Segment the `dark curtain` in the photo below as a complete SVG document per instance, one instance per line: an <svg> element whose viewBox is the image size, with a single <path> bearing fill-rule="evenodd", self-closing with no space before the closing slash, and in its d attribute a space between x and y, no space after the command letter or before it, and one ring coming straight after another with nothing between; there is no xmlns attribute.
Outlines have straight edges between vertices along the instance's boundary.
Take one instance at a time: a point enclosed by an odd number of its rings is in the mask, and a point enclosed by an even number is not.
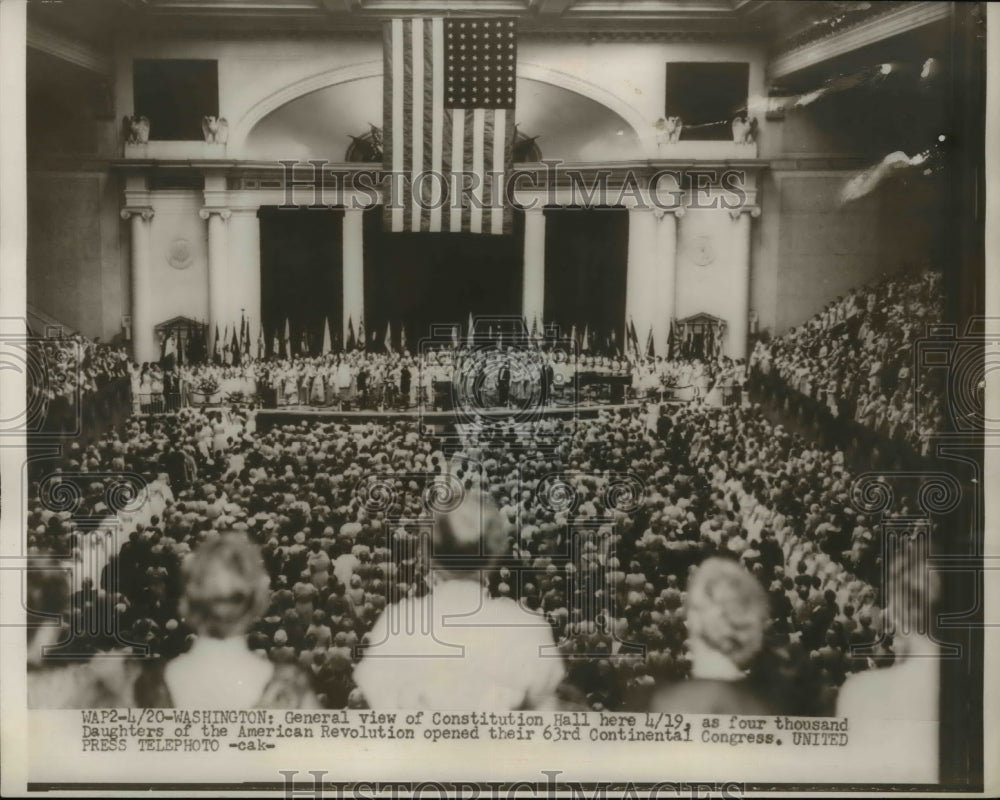
<svg viewBox="0 0 1000 800"><path fill-rule="evenodd" d="M416 351L419 339L428 335L432 325L459 324L464 337L470 313L475 316L519 315L521 311L524 215L515 209L512 234L506 235L455 233L389 233L382 231L382 209L373 209L365 213L365 324L369 347L382 348L387 324L391 325L393 348L399 348L401 329L405 323L408 349Z"/></svg>
<svg viewBox="0 0 1000 800"><path fill-rule="evenodd" d="M289 321L291 351L301 355L304 335L311 355L322 351L325 317L329 318L331 341L335 345L342 326L342 285L343 265L342 248L343 210L325 210L262 208L259 213L260 224L262 316L266 345L269 353L275 334L280 343L284 336L285 320Z"/></svg>
<svg viewBox="0 0 1000 800"><path fill-rule="evenodd" d="M579 338L588 327L593 350L604 351L614 329L616 342L622 349L624 344L628 233L628 211L621 208L560 208L546 209L545 280L545 322L559 324L561 335L568 335L575 323Z"/></svg>

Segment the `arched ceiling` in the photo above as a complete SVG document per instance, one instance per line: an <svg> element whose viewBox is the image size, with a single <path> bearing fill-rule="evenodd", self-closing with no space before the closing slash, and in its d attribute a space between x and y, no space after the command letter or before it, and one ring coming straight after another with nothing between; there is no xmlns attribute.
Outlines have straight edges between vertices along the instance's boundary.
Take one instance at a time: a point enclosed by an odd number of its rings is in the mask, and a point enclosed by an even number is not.
<svg viewBox="0 0 1000 800"><path fill-rule="evenodd" d="M288 102L263 118L248 135L244 147L244 157L258 160L299 159L324 159L334 162L343 161L351 136L368 132L369 124L382 125L382 78L369 77L319 89ZM517 122L525 135L539 137L537 143L544 157L575 161L621 160L640 156L639 136L618 114L600 103L570 90L540 81L521 78L517 84Z"/></svg>

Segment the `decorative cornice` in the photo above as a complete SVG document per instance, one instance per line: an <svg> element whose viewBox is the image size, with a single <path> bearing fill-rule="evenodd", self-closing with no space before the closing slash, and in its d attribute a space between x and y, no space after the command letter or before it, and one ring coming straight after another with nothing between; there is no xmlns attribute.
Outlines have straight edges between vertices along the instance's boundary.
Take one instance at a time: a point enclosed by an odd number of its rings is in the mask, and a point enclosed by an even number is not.
<svg viewBox="0 0 1000 800"><path fill-rule="evenodd" d="M806 68L883 40L947 18L951 13L950 3L934 0L930 2L915 2L906 4L821 39L798 46L773 58L767 68L768 77L773 80L782 78Z"/></svg>
<svg viewBox="0 0 1000 800"><path fill-rule="evenodd" d="M86 44L72 40L64 35L33 22L29 22L26 33L27 46L107 77L113 76L113 62L110 57Z"/></svg>
<svg viewBox="0 0 1000 800"><path fill-rule="evenodd" d="M138 217L147 222L151 221L156 213L152 207L125 207L120 210L120 215L123 220L128 220L133 217Z"/></svg>
<svg viewBox="0 0 1000 800"><path fill-rule="evenodd" d="M231 209L224 207L204 207L199 210L199 215L202 220L209 220L213 214L217 215L224 221L229 220L232 214Z"/></svg>

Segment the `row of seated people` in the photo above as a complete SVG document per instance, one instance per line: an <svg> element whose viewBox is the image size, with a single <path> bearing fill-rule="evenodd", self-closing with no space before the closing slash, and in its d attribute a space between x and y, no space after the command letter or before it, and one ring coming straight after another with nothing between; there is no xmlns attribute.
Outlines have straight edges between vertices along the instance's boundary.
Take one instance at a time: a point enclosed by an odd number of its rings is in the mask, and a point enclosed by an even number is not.
<svg viewBox="0 0 1000 800"><path fill-rule="evenodd" d="M42 591L38 607L59 607L64 623L50 635L71 638L67 647L86 653L123 645L111 632L87 633L94 615L108 614L122 639L163 660L178 657L207 637L182 601L182 570L192 551L233 530L259 547L270 589L247 635L250 651L274 663L299 665L315 685L319 704L329 707L383 702L365 695L354 676L365 639L388 606L419 599L430 591L433 575L421 548L421 528L397 520L427 518L427 476L447 477L467 492L479 492L498 508L504 558L486 577L489 594L542 616L565 659L558 694L585 709L642 708L653 691L690 677L692 656L685 606L692 570L714 556L740 563L767 597L768 617L759 644L738 666L769 706L787 713L830 714L844 677L894 659L879 600L880 528L877 519L850 507L851 476L840 453L820 450L770 422L754 408L688 405L654 429L639 407L603 411L594 419L544 421L559 444L542 450L526 440L516 447L470 431L462 451L447 455L408 421L363 424L304 423L257 432L252 414L236 408L223 413L188 408L171 417L132 419L124 432L66 453L56 479L81 482L77 507L55 511L36 493L27 522L30 555L69 553L83 579L61 606L57 590ZM107 512L107 479L86 477L102 470L153 476L140 505L125 507L96 527L80 523ZM122 535L104 568L94 567L93 548L109 540L104 527ZM382 481L380 491L361 490L365 479ZM873 645L868 655L857 655L852 645Z"/></svg>
<svg viewBox="0 0 1000 800"><path fill-rule="evenodd" d="M835 420L851 420L888 438L907 442L917 454L928 455L931 437L942 429L945 394L942 370L915 371L916 343L928 334L928 326L942 321L941 274L936 271L888 276L828 303L823 310L805 323L771 342L757 341L751 356L750 369L763 377L780 380L787 387L820 403Z"/></svg>

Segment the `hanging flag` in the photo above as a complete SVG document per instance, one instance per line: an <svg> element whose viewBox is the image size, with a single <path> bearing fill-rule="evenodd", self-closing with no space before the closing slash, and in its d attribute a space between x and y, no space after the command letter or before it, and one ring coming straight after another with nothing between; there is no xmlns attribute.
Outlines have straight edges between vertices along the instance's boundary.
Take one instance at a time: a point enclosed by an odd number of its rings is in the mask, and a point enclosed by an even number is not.
<svg viewBox="0 0 1000 800"><path fill-rule="evenodd" d="M271 354L273 358L281 358L281 350L279 342L278 334L275 332L272 336L272 345Z"/></svg>
<svg viewBox="0 0 1000 800"><path fill-rule="evenodd" d="M359 322L357 332L357 345L358 349L365 350L367 346L367 341L365 333L363 318Z"/></svg>
<svg viewBox="0 0 1000 800"><path fill-rule="evenodd" d="M401 346L401 351L406 354L408 351L406 332L405 324L402 325L400 342Z"/></svg>
<svg viewBox="0 0 1000 800"><path fill-rule="evenodd" d="M654 339L653 334L652 327L650 326L647 338L646 345L646 358L655 358L655 354Z"/></svg>
<svg viewBox="0 0 1000 800"><path fill-rule="evenodd" d="M300 341L300 356L309 357L311 353L308 330L307 325L302 327Z"/></svg>
<svg viewBox="0 0 1000 800"><path fill-rule="evenodd" d="M571 326L570 339L574 347L578 349L579 347L579 342L577 336L576 327L575 323Z"/></svg>
<svg viewBox="0 0 1000 800"><path fill-rule="evenodd" d="M453 348L458 349L460 340L459 335L460 326L456 324L452 328L452 342Z"/></svg>
<svg viewBox="0 0 1000 800"><path fill-rule="evenodd" d="M531 332L530 335L532 341L537 342L539 338L539 331L538 324L537 315L533 317Z"/></svg>
<svg viewBox="0 0 1000 800"><path fill-rule="evenodd" d="M282 344L284 358L289 359L291 358L291 343L290 322L287 316L286 317L284 329L284 334Z"/></svg>
<svg viewBox="0 0 1000 800"><path fill-rule="evenodd" d="M634 324L634 322L630 317L627 335L628 341L629 339L628 345L637 360L639 357L639 345L637 337L637 333Z"/></svg>
<svg viewBox="0 0 1000 800"><path fill-rule="evenodd" d="M587 323L583 334L581 347L581 351L586 353L590 351L589 338L589 323Z"/></svg>
<svg viewBox="0 0 1000 800"><path fill-rule="evenodd" d="M619 357L621 356L621 352L618 346L616 332L616 328L612 326L610 334L610 338L611 352L613 356Z"/></svg>
<svg viewBox="0 0 1000 800"><path fill-rule="evenodd" d="M326 355L330 354L332 350L331 336L328 316L324 318L324 331L322 349L322 354Z"/></svg>
<svg viewBox="0 0 1000 800"><path fill-rule="evenodd" d="M387 322L387 326L383 343L386 352L393 353L391 338L391 323Z"/></svg>
<svg viewBox="0 0 1000 800"><path fill-rule="evenodd" d="M262 327L258 332L256 359L259 361L263 360L265 356L265 344Z"/></svg>
<svg viewBox="0 0 1000 800"><path fill-rule="evenodd" d="M213 361L217 364L221 363L221 358L220 339L218 325L216 322L215 327L215 334L211 356Z"/></svg>
<svg viewBox="0 0 1000 800"><path fill-rule="evenodd" d="M473 316L470 311L468 320L467 331L467 336L466 341L467 347L472 348L474 345L474 323Z"/></svg>
<svg viewBox="0 0 1000 800"><path fill-rule="evenodd" d="M352 319L349 315L347 334L345 346L347 351L355 350L356 346L356 341Z"/></svg>
<svg viewBox="0 0 1000 800"><path fill-rule="evenodd" d="M513 167L515 84L517 41L514 19L410 18L389 20L384 26L383 67L384 170L393 174L393 183L403 188L396 203L385 205L388 231L445 231L499 234L511 231L511 208L504 204L503 182ZM428 173L443 176L443 180L420 178Z"/></svg>
<svg viewBox="0 0 1000 800"><path fill-rule="evenodd" d="M241 352L239 340L235 326L234 327L232 337L231 345L232 363L238 366L241 362Z"/></svg>

